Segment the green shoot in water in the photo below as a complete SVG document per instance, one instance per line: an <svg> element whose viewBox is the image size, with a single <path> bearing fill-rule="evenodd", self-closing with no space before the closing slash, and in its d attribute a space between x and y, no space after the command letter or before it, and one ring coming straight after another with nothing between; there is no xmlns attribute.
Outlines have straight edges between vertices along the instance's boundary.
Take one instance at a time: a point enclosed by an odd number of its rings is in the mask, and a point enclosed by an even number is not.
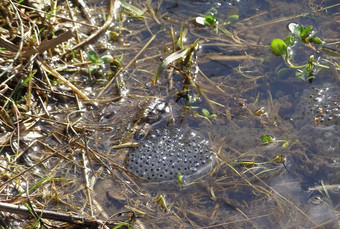
<svg viewBox="0 0 340 229"><path fill-rule="evenodd" d="M271 41L270 47L274 55L283 57L288 67L296 70L296 76L304 80L308 80L311 84L314 78L316 73L322 68L329 69L330 67L326 65L320 63L320 59L333 65L336 70L340 72L340 66L335 62L331 60L319 57L316 59L313 55L309 55L307 64L301 65L297 65L293 63L294 61L292 55L291 55L298 46L302 44L306 47L308 47L315 52L315 55L320 53L324 55L324 56L328 56L327 51L330 50L332 54L337 53L340 57L340 52L325 46L325 43L318 37L314 36L315 34L312 26L305 27L301 25L294 23L289 23L287 26L292 35L288 35L284 40L276 38ZM286 72L281 70L277 73L280 74ZM321 52L316 52L318 48ZM323 52L324 49L327 52Z"/></svg>

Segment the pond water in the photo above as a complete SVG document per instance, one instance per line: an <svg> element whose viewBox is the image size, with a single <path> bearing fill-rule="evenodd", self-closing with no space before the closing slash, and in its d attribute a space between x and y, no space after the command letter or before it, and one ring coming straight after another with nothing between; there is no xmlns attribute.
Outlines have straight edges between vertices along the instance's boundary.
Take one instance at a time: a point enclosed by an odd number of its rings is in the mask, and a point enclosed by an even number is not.
<svg viewBox="0 0 340 229"><path fill-rule="evenodd" d="M172 183L148 183L131 174L136 186L144 195L128 193L123 208L137 209L145 214L136 214L146 228L290 228L302 227L338 228L340 200L339 129L338 125L339 107L339 79L337 73L328 69L316 69L312 83L297 77L295 69L288 69L282 58L272 55L269 46L273 38L284 38L291 33L285 27L292 22L306 26L312 25L318 36L328 43L335 43L331 47L336 48L339 35L334 29L340 18L337 1L192 1L174 1L133 2L138 7L153 7L152 18L130 19L124 25L132 32L122 37L137 51L156 33L156 38L137 61L135 65L124 74L125 86L131 94L156 96L167 102L165 107L172 108L172 125L194 129L209 139L218 159L209 173L194 182L180 185L176 181ZM173 45L170 28L174 30L174 39L178 38L182 25L183 45L188 48L199 37L199 45L191 71L202 94L192 85L185 84L181 73L166 68L156 85L150 83L162 57L166 58ZM307 63L311 54L316 58L328 58L306 46L294 46L294 60L298 66ZM213 11L219 24L219 31L214 26L195 26L194 17L204 17ZM262 144L261 135L274 137L274 143ZM126 154L127 150L110 151L111 155ZM144 120L139 125L152 125L156 121ZM201 110L207 110L217 117L207 117ZM141 138L133 137L143 145L150 144ZM234 22L229 21L232 15L239 17ZM339 63L339 59L330 58L330 62ZM327 96L316 93L327 90ZM159 201L161 197L166 203L166 207ZM319 106L326 110L322 115ZM119 115L119 109L111 109ZM317 122L321 115L326 117ZM104 188L100 192L110 192ZM324 89L331 85L331 90Z"/></svg>
<svg viewBox="0 0 340 229"><path fill-rule="evenodd" d="M106 66L92 76L95 80L90 81L88 71L65 72L65 77L76 83L94 102L81 104L84 108L79 112L70 111L77 105L69 104L63 108L63 113L55 116L60 123L67 119L73 125L74 131L87 130L86 149L93 154L90 169L85 171L90 175L91 181L86 180L80 167L86 166L84 155L79 153L80 144L65 149L73 161L48 161L36 172L53 171L54 176L72 179L75 183L61 183L63 203L47 202L46 208L86 213L103 220L114 219L128 222L136 228L339 228L340 216L340 126L340 82L339 71L340 59L320 52L320 46L298 43L291 47L291 61L296 66L309 64L311 54L315 61L324 67L315 66L305 77L306 68L293 68L280 56L274 56L269 46L274 38L284 39L291 34L286 27L291 22L307 27L311 25L326 47L339 50L340 5L337 0L322 1L312 0L295 1L245 0L226 1L210 0L136 0L125 1L143 11L143 16L132 15L130 7L121 8L122 13L109 28L109 32L101 36L83 51L95 50L99 56L110 55L120 60L124 70L106 90L101 91L111 78L107 72L113 70ZM159 76L157 83L152 83L156 72L162 62L172 53L186 48L192 51L187 64L176 60L167 65ZM55 127L40 119L37 129L50 131L44 142L52 147L65 144L71 140L51 134ZM102 24L108 1L88 0L87 4L92 11L94 23ZM178 164L172 165L185 175L185 168L192 169L188 174L195 178L180 180L174 171L165 169L166 159L174 157ZM45 145L28 148L23 162L32 165L41 158L40 151ZM193 149L202 152L198 159L188 156L190 165L186 168L179 165L184 158L180 154ZM204 18L211 15L216 19L210 26L200 24L196 17ZM160 165L161 169L154 174L156 178L146 175L154 172L143 162ZM85 181L92 184L91 195L85 192ZM156 152L162 153L162 146L167 147L162 158ZM24 134L29 141L35 138ZM190 47L198 40L198 47ZM308 80L312 73L315 78ZM155 158L146 161L145 157ZM162 182L163 175L168 178Z"/></svg>

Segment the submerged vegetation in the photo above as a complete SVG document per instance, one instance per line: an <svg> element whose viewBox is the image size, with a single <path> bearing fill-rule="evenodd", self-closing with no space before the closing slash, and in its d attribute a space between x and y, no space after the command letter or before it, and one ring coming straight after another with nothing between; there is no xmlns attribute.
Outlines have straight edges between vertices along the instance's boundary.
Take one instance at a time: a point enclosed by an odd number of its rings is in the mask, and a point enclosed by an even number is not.
<svg viewBox="0 0 340 229"><path fill-rule="evenodd" d="M0 228L39 228L251 228L338 227L340 214L339 179L338 123L332 119L338 117L339 94L325 95L323 91L337 91L339 83L339 34L335 29L340 18L340 4L335 1L272 1L207 1L147 0L69 1L3 0L0 6L0 143ZM214 153L214 164L198 176L188 180L184 166L176 172L167 170L166 164L174 151L202 149L196 138L201 135L205 143L210 142ZM151 134L158 128L194 129L191 137L179 131L180 140L171 139L171 145L163 141L163 137ZM165 172L157 170L157 179L137 177L153 169L140 162L151 155ZM290 75L309 81L313 87L323 88L331 84L335 90L316 90L317 96L305 98L310 86ZM184 152L175 159L182 163L189 157L192 168L200 168L195 154L186 156ZM157 153L163 145L169 154L161 158ZM169 172L173 172L166 183L161 177ZM322 129L321 120L332 128ZM132 151L135 159L128 161ZM155 137L151 146L148 140ZM272 58L273 54L284 58Z"/></svg>

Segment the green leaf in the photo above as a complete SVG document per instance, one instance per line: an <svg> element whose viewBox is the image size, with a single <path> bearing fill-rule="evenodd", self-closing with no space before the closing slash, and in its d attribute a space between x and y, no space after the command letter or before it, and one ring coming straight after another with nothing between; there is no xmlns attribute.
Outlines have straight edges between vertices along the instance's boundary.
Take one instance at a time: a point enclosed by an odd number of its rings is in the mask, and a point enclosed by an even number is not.
<svg viewBox="0 0 340 229"><path fill-rule="evenodd" d="M316 37L313 39L313 43L319 45L323 44L323 42L319 37Z"/></svg>
<svg viewBox="0 0 340 229"><path fill-rule="evenodd" d="M125 222L123 222L114 227L111 229L118 229L126 225L129 225Z"/></svg>
<svg viewBox="0 0 340 229"><path fill-rule="evenodd" d="M215 23L215 16L213 15L209 15L205 17L205 25L210 26L214 25Z"/></svg>
<svg viewBox="0 0 340 229"><path fill-rule="evenodd" d="M292 45L295 41L294 37L291 35L290 35L286 37L284 41L284 42L287 46L288 47Z"/></svg>
<svg viewBox="0 0 340 229"><path fill-rule="evenodd" d="M279 56L285 55L287 52L287 46L285 42L283 40L279 39L273 39L271 43L271 49L274 55Z"/></svg>
<svg viewBox="0 0 340 229"><path fill-rule="evenodd" d="M203 108L202 110L202 114L207 117L210 117L210 113L207 109Z"/></svg>
<svg viewBox="0 0 340 229"><path fill-rule="evenodd" d="M289 141L286 141L283 145L282 143L282 148L286 149L286 147L287 149L289 145Z"/></svg>
<svg viewBox="0 0 340 229"><path fill-rule="evenodd" d="M180 172L179 174L178 172L177 176L178 180L178 184L181 185L183 185L184 181L183 182L183 178Z"/></svg>
<svg viewBox="0 0 340 229"><path fill-rule="evenodd" d="M105 64L109 63L113 58L111 55L105 55L101 57L101 59L104 63Z"/></svg>
<svg viewBox="0 0 340 229"><path fill-rule="evenodd" d="M301 32L301 28L302 29L304 28L298 24L294 23L289 23L288 26L287 26L291 33L293 33L295 35L300 37Z"/></svg>
<svg viewBox="0 0 340 229"><path fill-rule="evenodd" d="M232 15L228 17L227 20L228 21L232 24L236 23L239 19L239 15Z"/></svg>
<svg viewBox="0 0 340 229"><path fill-rule="evenodd" d="M231 23L232 24L236 23L239 19L239 9L235 7L232 7L228 9L226 13L226 17L227 21Z"/></svg>
<svg viewBox="0 0 340 229"><path fill-rule="evenodd" d="M274 137L271 135L262 135L261 137L261 141L263 145L266 145L274 142Z"/></svg>
<svg viewBox="0 0 340 229"><path fill-rule="evenodd" d="M303 26L301 26L302 30L300 36L301 38L305 38L308 37L313 27L311 26L306 27L308 28L303 28Z"/></svg>
<svg viewBox="0 0 340 229"><path fill-rule="evenodd" d="M187 47L186 49L180 50L176 52L173 53L166 58L164 60L160 66L158 68L156 72L152 81L154 82L152 83L157 83L158 80L160 76L166 67L172 62L179 59L184 57L189 49Z"/></svg>
<svg viewBox="0 0 340 229"><path fill-rule="evenodd" d="M261 137L261 141L263 144L267 144L268 143L268 139L267 135L262 135Z"/></svg>
<svg viewBox="0 0 340 229"><path fill-rule="evenodd" d="M47 176L45 177L39 181L32 187L29 189L29 194L32 194L35 190L41 186L43 182L44 182L48 179L50 178Z"/></svg>
<svg viewBox="0 0 340 229"><path fill-rule="evenodd" d="M34 72L28 76L21 85L22 86L26 85L32 78L36 73L37 72Z"/></svg>
<svg viewBox="0 0 340 229"><path fill-rule="evenodd" d="M94 64L97 63L99 58L98 57L97 53L95 51L91 50L90 50L87 55L88 59Z"/></svg>

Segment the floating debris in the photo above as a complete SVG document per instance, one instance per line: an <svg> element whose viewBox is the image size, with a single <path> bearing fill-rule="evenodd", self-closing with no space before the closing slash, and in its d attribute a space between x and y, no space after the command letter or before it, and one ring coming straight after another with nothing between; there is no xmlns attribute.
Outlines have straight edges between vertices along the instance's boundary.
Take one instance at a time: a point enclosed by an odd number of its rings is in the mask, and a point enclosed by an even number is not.
<svg viewBox="0 0 340 229"><path fill-rule="evenodd" d="M127 165L129 170L143 179L153 182L162 182L177 181L179 172L182 176L184 181L188 181L197 178L210 170L214 163L214 156L209 146L209 142L197 133L187 129L174 128L160 128L152 130L149 134L140 144L137 148L128 154Z"/></svg>

